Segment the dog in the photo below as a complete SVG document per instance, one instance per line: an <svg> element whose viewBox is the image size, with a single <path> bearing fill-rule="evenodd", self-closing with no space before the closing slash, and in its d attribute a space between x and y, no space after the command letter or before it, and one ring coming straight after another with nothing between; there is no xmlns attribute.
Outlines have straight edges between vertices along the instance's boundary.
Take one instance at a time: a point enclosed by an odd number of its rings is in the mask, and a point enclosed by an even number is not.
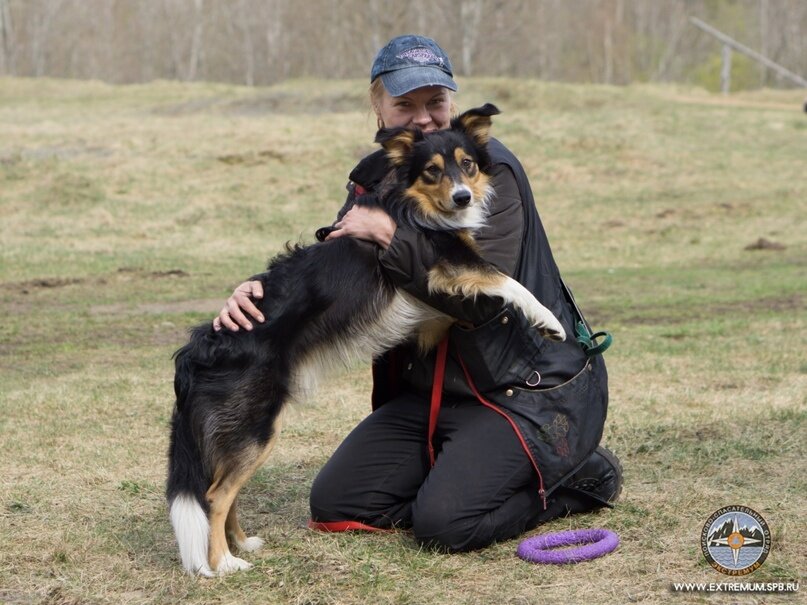
<svg viewBox="0 0 807 605"><path fill-rule="evenodd" d="M250 331L214 331L210 321L193 329L188 343L175 353L175 403L171 424L166 497L183 567L191 575L216 576L248 568L252 565L230 553L228 536L240 551L251 552L263 546L260 537L247 537L237 519L236 498L240 489L267 459L281 431L281 411L291 399L304 397L317 377L341 362L359 359L368 360L410 339L426 351L440 341L454 320L395 287L378 266L375 245L348 236L305 246L297 245L271 260L267 272L255 277L263 283L264 297L255 303L267 320ZM356 202L382 207L398 224L421 230L435 247L437 262L427 271L430 292L465 297L497 297L519 309L544 336L555 341L566 338L561 324L528 290L480 257L471 234L485 223L487 202L492 192L487 171L491 162L486 147L495 107L488 103L452 119L449 129L428 133L400 128L379 130L376 140L384 149L391 168L375 196L361 196Z"/></svg>

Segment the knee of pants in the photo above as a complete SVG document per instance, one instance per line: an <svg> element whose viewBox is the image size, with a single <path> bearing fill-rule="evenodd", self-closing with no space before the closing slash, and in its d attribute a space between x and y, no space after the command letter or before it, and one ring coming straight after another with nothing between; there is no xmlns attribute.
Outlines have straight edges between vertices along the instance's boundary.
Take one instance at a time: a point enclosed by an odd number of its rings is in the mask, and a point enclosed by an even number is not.
<svg viewBox="0 0 807 605"><path fill-rule="evenodd" d="M337 483L324 480L321 474L314 479L312 484L309 496L309 503L312 519L320 521L341 521L338 503L340 499Z"/></svg>
<svg viewBox="0 0 807 605"><path fill-rule="evenodd" d="M476 544L475 538L480 522L483 522L484 518L467 519L458 518L456 512L443 507L437 506L426 509L414 505L412 513L412 528L415 538L421 545L453 552L467 551L486 546L486 544Z"/></svg>
<svg viewBox="0 0 807 605"><path fill-rule="evenodd" d="M333 521L360 520L371 522L378 517L383 517L386 511L372 505L372 499L361 485L357 486L345 478L336 475L325 468L320 473L313 481L309 496L309 504L312 520L326 522Z"/></svg>

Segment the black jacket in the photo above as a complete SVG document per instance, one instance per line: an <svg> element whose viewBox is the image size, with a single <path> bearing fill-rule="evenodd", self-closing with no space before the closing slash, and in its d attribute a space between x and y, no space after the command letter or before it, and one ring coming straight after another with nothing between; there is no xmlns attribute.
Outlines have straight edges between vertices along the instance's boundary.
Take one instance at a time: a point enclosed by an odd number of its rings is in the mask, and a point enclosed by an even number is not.
<svg viewBox="0 0 807 605"><path fill-rule="evenodd" d="M492 138L488 147L493 163L491 174L495 193L488 222L475 236L483 257L526 287L561 320L568 338L560 344L542 338L514 308L503 307L500 299L463 300L458 297L438 297L427 294L426 273L434 263L433 251L424 237L415 230L399 226L388 249L379 253L379 262L392 281L403 290L458 319L473 324L473 328L452 327L443 391L445 399L477 397L466 379L460 359L468 369L474 386L487 402L501 408L513 422L538 465L547 493L565 476L573 472L600 442L607 404L607 377L602 357L588 359L575 338L576 308L564 288L549 243L537 212L528 179L518 159L498 141ZM435 353L420 358L413 347L402 347L390 352L374 364L373 406L381 405L403 389L418 392L427 398L432 386ZM340 215L352 205L357 192L371 194L389 169L382 150L366 157L351 173L348 200Z"/></svg>

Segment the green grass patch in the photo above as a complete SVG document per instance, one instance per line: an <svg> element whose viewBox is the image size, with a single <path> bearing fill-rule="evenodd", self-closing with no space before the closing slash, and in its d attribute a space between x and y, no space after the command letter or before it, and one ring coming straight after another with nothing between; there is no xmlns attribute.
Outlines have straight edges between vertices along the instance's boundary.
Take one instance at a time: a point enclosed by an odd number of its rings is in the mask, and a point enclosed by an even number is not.
<svg viewBox="0 0 807 605"><path fill-rule="evenodd" d="M689 88L582 86L490 78L462 80L464 108L490 100L502 109L493 133L516 152L529 174L556 259L595 328L611 330L616 342L606 354L612 399L604 440L623 458L625 497L615 509L553 521L537 531L604 526L619 532L623 544L616 553L584 565L547 569L515 558L516 540L460 556L420 550L410 534L322 535L305 528L311 479L347 433L369 410L369 368L361 365L329 380L311 403L291 409L276 453L242 492L242 523L268 543L249 572L209 582L182 575L162 493L173 391L171 354L186 341L188 327L211 318L235 285L262 267L288 241L312 242L315 229L330 222L343 203L346 174L371 145L375 124L364 108L364 82L291 82L265 89L163 82L133 86L52 80L0 80L0 404L0 601L15 603L494 603L669 602L671 581L724 581L701 557L697 538L705 518L722 505L743 503L764 514L775 536L771 554L753 581L792 579L803 573L805 466L803 458L807 380L803 349L807 252L803 179L805 121L799 91L758 91L724 97Z"/></svg>

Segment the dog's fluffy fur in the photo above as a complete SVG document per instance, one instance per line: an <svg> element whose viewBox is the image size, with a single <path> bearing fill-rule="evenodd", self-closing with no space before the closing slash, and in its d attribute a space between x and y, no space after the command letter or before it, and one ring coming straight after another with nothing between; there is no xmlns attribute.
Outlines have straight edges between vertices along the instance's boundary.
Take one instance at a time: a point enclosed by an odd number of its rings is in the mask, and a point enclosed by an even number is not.
<svg viewBox="0 0 807 605"><path fill-rule="evenodd" d="M328 367L351 359L369 359L415 336L425 350L440 340L453 320L395 287L379 268L374 245L347 236L308 246L296 246L272 260L266 273L260 275L265 297L255 303L267 319L249 331L214 331L210 322L193 329L189 343L176 352L176 403L172 419L167 490L171 522L175 531L183 567L188 573L210 576L246 569L250 564L230 553L228 537L244 552L261 547L260 538L246 536L238 523L235 498L243 485L266 460L278 436L282 409L290 399L301 396ZM490 104L468 111L452 121L450 129L428 134L402 129L380 130L377 137L395 170L372 202L383 208L398 224L421 230L435 246L438 260L427 275L431 292L468 297L498 297L520 309L545 336L559 341L565 337L561 323L524 288L480 258L470 233L484 223L490 187L486 170L491 163L486 148L491 119L499 111Z"/></svg>

